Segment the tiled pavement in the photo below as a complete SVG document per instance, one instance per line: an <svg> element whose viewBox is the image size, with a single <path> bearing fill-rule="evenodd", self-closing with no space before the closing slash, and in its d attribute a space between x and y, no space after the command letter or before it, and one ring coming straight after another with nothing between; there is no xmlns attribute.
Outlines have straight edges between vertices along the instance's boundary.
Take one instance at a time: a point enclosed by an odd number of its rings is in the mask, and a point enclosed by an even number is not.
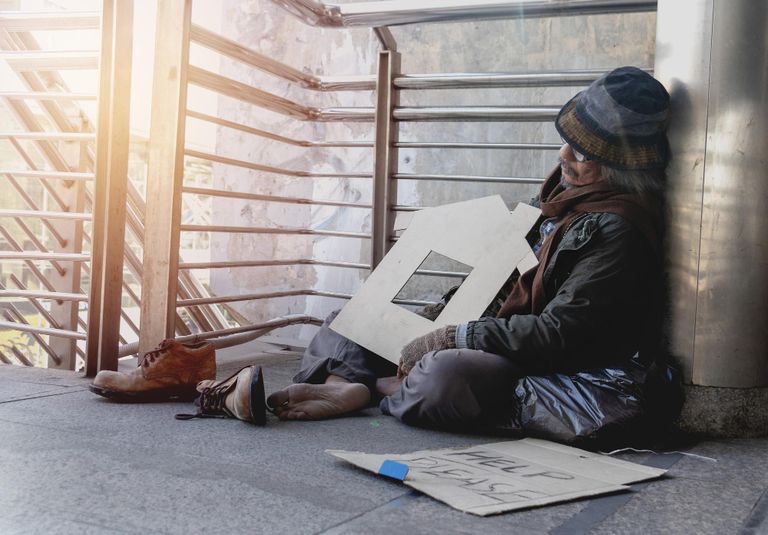
<svg viewBox="0 0 768 535"><path fill-rule="evenodd" d="M0 533L288 533L378 534L515 533L644 533L768 533L768 439L702 441L688 451L716 459L717 463L678 454L627 454L621 458L670 468L667 478L634 486L631 492L483 518L461 513L404 486L358 470L324 453L327 448L392 453L487 442L496 438L451 434L410 428L372 409L348 418L319 422L279 422L271 416L265 429L234 420L174 420L175 413L191 411L191 405L182 403L128 405L109 402L87 391L87 381L74 373L0 365ZM288 384L299 363L296 354L271 354L228 357L220 367L220 376L243 364L257 361L264 365L268 392Z"/></svg>

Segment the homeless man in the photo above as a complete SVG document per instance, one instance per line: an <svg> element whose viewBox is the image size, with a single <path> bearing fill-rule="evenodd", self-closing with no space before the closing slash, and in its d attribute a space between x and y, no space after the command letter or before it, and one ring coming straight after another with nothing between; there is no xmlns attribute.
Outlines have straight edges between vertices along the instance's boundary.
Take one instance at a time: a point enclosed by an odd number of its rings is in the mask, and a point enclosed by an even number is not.
<svg viewBox="0 0 768 535"><path fill-rule="evenodd" d="M269 396L267 404L280 419L321 419L355 412L378 401L381 411L410 424L448 429L462 429L492 426L508 420L515 406L515 384L522 377L574 373L626 364L655 337L661 268L662 191L669 150L665 133L670 97L661 84L639 68L623 67L608 73L571 99L560 111L554 123L564 143L559 151L559 167L547 178L535 203L543 212L532 246L540 263L505 286L506 295L479 320L440 328L405 345L398 367L329 329L330 316L308 346L294 384ZM252 365L222 382L207 381L199 385L201 413L235 417L256 423L265 421L253 386L260 372Z"/></svg>

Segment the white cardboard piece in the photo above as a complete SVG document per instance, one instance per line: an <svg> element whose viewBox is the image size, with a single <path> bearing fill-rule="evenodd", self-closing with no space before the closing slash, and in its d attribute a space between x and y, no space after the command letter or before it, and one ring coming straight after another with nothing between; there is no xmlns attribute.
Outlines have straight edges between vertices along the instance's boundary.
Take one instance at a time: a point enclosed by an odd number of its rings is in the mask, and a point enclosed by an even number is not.
<svg viewBox="0 0 768 535"><path fill-rule="evenodd" d="M655 478L664 474L666 470L636 464L543 440L527 438L521 440L486 444L467 447L419 451L408 454L393 455L327 450L330 454L377 474L384 461L393 461L407 465L409 469L403 483L461 511L483 516L630 489L627 484Z"/></svg>
<svg viewBox="0 0 768 535"><path fill-rule="evenodd" d="M520 202L511 214L499 195L422 210L416 213L406 231L331 324L331 329L394 363L398 363L402 347L412 340L440 327L478 319L516 267L522 272L537 264L536 258L524 238L539 217L541 211ZM391 302L432 250L474 268L435 321L421 317Z"/></svg>

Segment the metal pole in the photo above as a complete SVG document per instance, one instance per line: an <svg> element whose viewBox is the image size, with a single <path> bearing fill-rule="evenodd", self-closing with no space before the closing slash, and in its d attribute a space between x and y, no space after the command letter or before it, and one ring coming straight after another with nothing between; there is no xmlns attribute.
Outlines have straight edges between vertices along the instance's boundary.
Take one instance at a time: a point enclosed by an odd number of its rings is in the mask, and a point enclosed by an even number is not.
<svg viewBox="0 0 768 535"><path fill-rule="evenodd" d="M93 375L100 369L117 369L122 292L126 210L131 75L133 15L133 2L128 0L120 1L108 1L104 3L104 44L109 40L108 50L102 50L101 69L105 67L104 53L110 54L107 88L100 87L99 128L97 147L97 184L94 202L94 234L92 244L91 297L89 301L89 316L86 375ZM101 80L103 85L106 73L102 71Z"/></svg>
<svg viewBox="0 0 768 535"><path fill-rule="evenodd" d="M102 4L101 29L101 43L99 73L99 91L96 152L93 177L94 187L92 206L92 217L93 223L91 243L90 283L88 305L85 375L90 377L95 376L98 371L98 359L101 336L103 271L104 267L105 232L104 223L106 211L107 187L107 173L109 153L110 125L110 99L112 80L112 57L114 25L114 0L104 0Z"/></svg>
<svg viewBox="0 0 768 535"><path fill-rule="evenodd" d="M715 387L706 398L707 420L710 424L720 417L731 426L742 426L741 434L755 428L741 409L728 413L725 404L714 401L728 389L760 388L764 393L743 392L738 399L745 406L754 406L762 422L756 427L765 430L765 400L768 396L768 330L764 329L768 318L768 250L765 245L768 228L765 206L768 201L768 154L765 149L768 144L768 101L765 97L765 79L768 62L768 3L745 0L660 0L657 22L657 43L656 74L671 92L673 113L669 135L674 157L669 172L669 268L672 314L671 349L683 362L686 379L694 385Z"/></svg>
<svg viewBox="0 0 768 535"><path fill-rule="evenodd" d="M371 262L372 270L382 260L388 249L388 239L391 229L390 206L395 195L393 177L397 170L397 149L395 144L398 140L398 128L392 117L393 111L398 102L398 92L393 85L393 79L400 71L400 53L388 49L379 53L378 62L375 120L373 200L371 239Z"/></svg>
<svg viewBox="0 0 768 535"><path fill-rule="evenodd" d="M143 269L139 350L143 353L155 347L162 339L174 337L178 283L179 242L184 156L185 121L189 48L192 4L190 0L161 0L158 4L154 75L147 180L147 200L145 212Z"/></svg>

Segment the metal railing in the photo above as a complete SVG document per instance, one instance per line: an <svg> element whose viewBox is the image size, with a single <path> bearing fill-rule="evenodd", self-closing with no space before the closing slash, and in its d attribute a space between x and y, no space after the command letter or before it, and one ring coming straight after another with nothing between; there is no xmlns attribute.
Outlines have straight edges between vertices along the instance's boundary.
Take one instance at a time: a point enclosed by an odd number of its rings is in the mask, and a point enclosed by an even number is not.
<svg viewBox="0 0 768 535"><path fill-rule="evenodd" d="M120 129L101 128L97 136L94 120L80 106L80 102L100 99L102 122L109 124L120 101L111 93L113 64L124 70L126 65L125 28L131 6L129 1L117 6L105 1L105 12L0 13L0 57L28 89L23 91L0 91L0 98L26 131L0 132L0 139L10 142L19 161L12 167L3 162L0 174L28 209L0 209L0 230L7 250L0 251L3 266L22 263L25 281L11 272L0 289L4 310L0 329L27 334L48 356L47 365L72 369L76 366L75 354L85 360L85 340L93 333L98 334L101 294L92 282L105 280L104 265L92 270L94 252L82 252L83 244L93 244L94 236L82 227L84 222L92 223L94 235L105 229L104 215L94 217L97 190L110 172L114 175L120 172L105 165L100 173L96 167L97 151L103 149L99 161L104 164L127 156L127 123ZM144 237L144 198L132 183L125 181L124 219L111 222L110 229L127 227L128 236L115 241L108 254L123 260L114 263L107 277L113 281L105 299L112 303L111 331L114 341L129 347L121 330L128 329L136 337L140 329L122 303L125 299L136 308L141 301L137 289L143 275L142 262L132 250L141 249ZM57 72L65 69L92 70L99 67L99 51L41 51L31 31L97 29L102 28L101 81L100 94L71 92ZM206 306L188 308L188 326L179 315L174 320L181 334L224 326L219 313ZM185 272L180 274L179 297L189 299L203 297L201 285ZM90 345L90 372L99 367L114 367L114 361L100 357L105 343L98 339ZM2 362L45 365L26 352L29 348L10 347ZM78 161L69 162L58 146L60 141L80 145ZM31 100L39 104L59 131L44 131L45 121L28 104ZM39 221L53 246L45 243L30 221ZM30 304L37 315L36 325L28 322ZM114 32L114 16L122 19L123 30ZM48 169L39 169L36 161L41 156ZM53 202L61 211L40 208ZM34 142L32 153L20 143ZM84 287L80 288L80 279L92 275ZM55 273L37 266L44 261ZM28 289L27 279L41 289ZM72 124L71 116L79 117L81 124ZM7 224L13 220L22 233ZM30 193L41 185L44 193ZM116 39L122 32L122 43ZM69 194L76 190L76 199Z"/></svg>
<svg viewBox="0 0 768 535"><path fill-rule="evenodd" d="M377 265L393 239L392 213L417 211L421 206L399 206L389 195L391 182L411 180L436 182L516 185L541 184L542 177L397 172L395 164L399 149L446 150L558 150L559 143L531 143L398 141L398 124L407 122L460 121L544 122L553 120L562 103L551 106L398 106L398 92L450 89L560 87L586 86L604 71L590 70L531 73L473 73L403 74L398 71L398 55L392 34L383 26L450 20L471 20L517 17L540 17L652 11L656 2L607 1L515 2L443 2L440 8L418 9L401 2L333 6L307 0L274 2L313 26L371 26L384 47L378 59L377 74L341 77L310 75L220 35L190 23L181 25L173 46L173 67L183 72L181 85L174 82L161 93L170 96L161 106L172 106L174 102L185 102L187 83L302 122L373 122L373 142L354 140L329 141L300 139L185 108L157 120L176 119L176 137L164 140L166 155L181 155L278 176L318 179L372 179L374 194L370 201L355 202L184 186L177 167L177 188L173 195L192 194L263 202L362 209L372 211L373 230L369 233L306 228L218 225L169 225L169 232L201 232L323 236L372 240L371 264L320 261L310 258L296 259L246 260L184 263L175 258L160 257L157 261L184 269L318 265L338 268L368 269ZM290 146L309 148L374 148L374 173L318 172L308 169L288 169L262 161L254 162L185 148L183 127L188 117ZM187 63L189 44L195 44L294 86L320 92L377 91L375 107L315 107ZM177 308L198 304L218 305L238 301L273 299L288 296L317 296L348 298L348 294L325 289L295 289L176 300ZM175 11L172 18L189 21L189 8ZM457 276L453 273L424 270L427 275ZM157 325L169 325L167 320L153 322Z"/></svg>
<svg viewBox="0 0 768 535"><path fill-rule="evenodd" d="M0 209L0 221L15 220L36 249L24 247L0 226L10 250L0 251L0 262L25 262L41 289L29 289L15 276L10 279L17 288L0 287L0 297L24 299L41 314L48 326L26 325L20 311L9 307L0 328L31 333L57 366L74 366L51 341L61 340L85 358L81 340L87 339L87 373L116 366L117 357L148 350L164 337L220 339L219 345L238 343L288 325L317 324L319 320L304 315L251 325L230 303L291 297L350 299L350 293L327 288L272 289L233 295L213 295L192 275L191 270L304 266L366 271L376 267L396 237L394 219L424 207L399 204L394 194L397 182L416 181L453 187L480 184L514 187L542 183L540 176L499 176L454 172L402 172L398 169L399 151L556 151L560 144L524 140L466 141L399 139L400 126L407 123L456 122L542 123L553 120L562 102L531 105L400 105L401 95L450 90L508 89L582 87L597 78L604 70L566 70L555 72L401 73L396 41L387 26L447 21L553 17L654 11L656 1L584 0L488 2L446 0L427 10L403 1L334 5L308 0L272 0L307 24L322 27L370 27L382 45L373 76L313 76L191 22L192 2L159 1L157 16L164 26L157 36L146 196L127 179L127 126L131 63L129 30L124 27L131 14L131 2L105 2L104 13L0 14L0 55L25 83L25 91L0 91L0 98L24 118L25 132L0 132L18 150L27 166L0 170L18 192L20 178L42 184L51 202L44 207L27 198L26 209ZM234 259L186 262L179 257L181 234L193 232L281 236L330 237L371 242L369 262L311 258ZM372 171L358 172L296 169L262 161L252 161L192 148L185 141L187 118L299 149L371 149ZM194 197L370 211L371 230L332 230L321 228L181 223L182 199ZM295 179L370 181L371 198L352 201L184 184L184 162L191 160ZM370 139L308 139L249 125L187 107L187 92L190 85L305 123L361 123L370 125ZM309 105L190 63L189 52L193 44L297 88L327 94L374 91L374 106L326 107ZM61 111L96 98L96 94L71 92L61 79L45 84L38 73L61 69L100 68L99 123L71 124ZM102 28L102 52L84 51L53 52L36 50L31 30ZM46 262L60 275L80 271L91 279L86 293L78 282L68 287L52 284L35 263ZM58 131L45 131L25 103L36 102L57 119ZM62 142L81 144L80 163L69 166L54 144ZM52 224L52 220L65 221L83 235L76 246ZM56 246L45 248L27 222L40 220ZM35 143L48 167L38 168L19 142ZM417 274L458 279L467 273L424 268ZM74 211L60 191L75 186L81 193ZM58 301L69 312L66 321L40 301ZM141 309L139 326L121 305L124 300ZM138 343L128 343L120 333L121 323L139 337ZM24 362L14 350L0 353L0 360ZM88 302L87 325L76 303ZM420 305L427 301L406 298L404 304Z"/></svg>

